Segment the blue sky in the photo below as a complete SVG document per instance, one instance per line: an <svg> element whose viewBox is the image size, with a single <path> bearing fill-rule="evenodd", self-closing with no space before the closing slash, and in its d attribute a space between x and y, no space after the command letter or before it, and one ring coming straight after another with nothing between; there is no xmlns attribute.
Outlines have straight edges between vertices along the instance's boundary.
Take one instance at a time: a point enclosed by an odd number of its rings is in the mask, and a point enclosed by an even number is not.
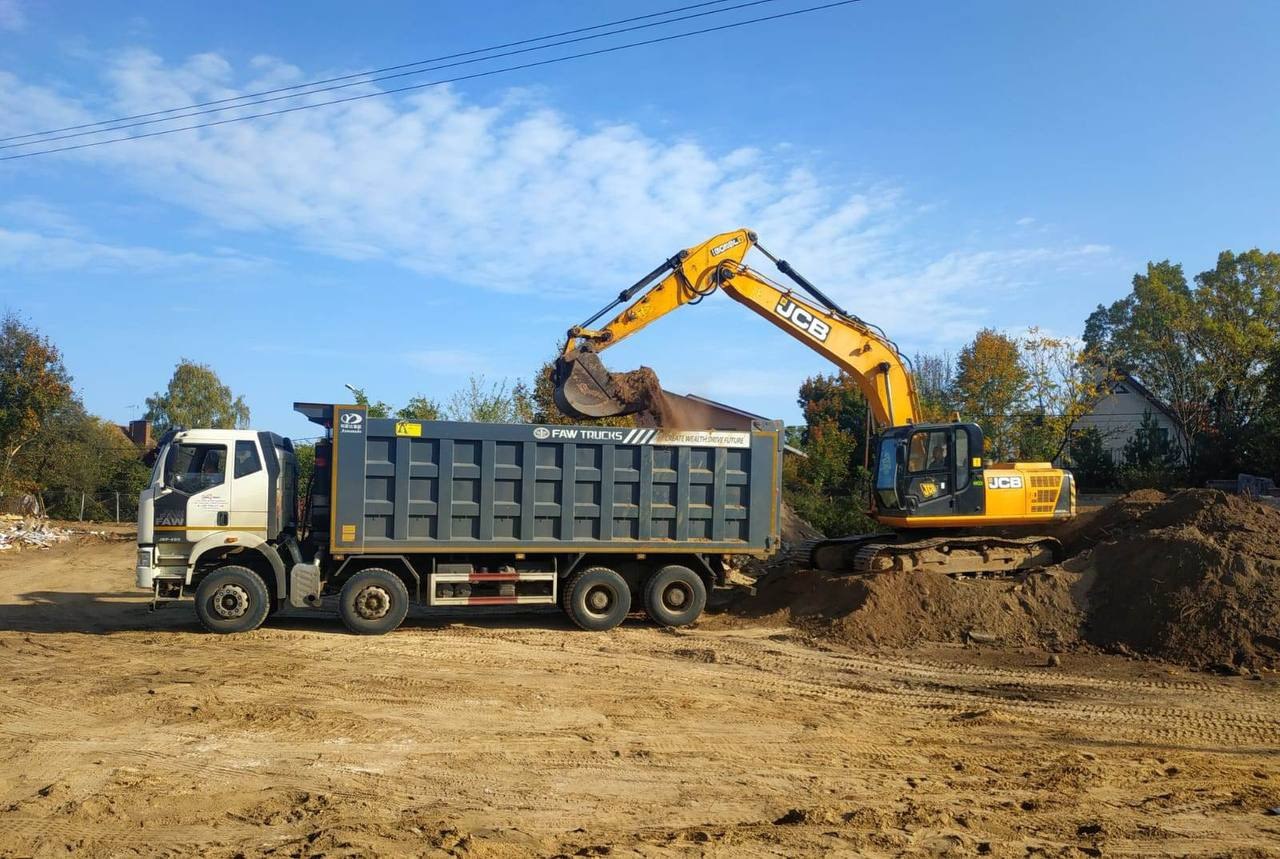
<svg viewBox="0 0 1280 859"><path fill-rule="evenodd" d="M907 352L955 350L983 325L1077 335L1092 306L1119 298L1147 259L1172 258L1199 272L1224 248L1280 248L1280 112L1278 108L1280 3L944 2L866 0L850 6L702 38L260 121L0 164L0 307L21 312L58 342L90 410L117 420L135 417L181 356L209 363L251 404L255 425L304 436L310 427L290 411L293 400L344 400L347 381L393 403L418 393L444 398L471 374L526 379L571 326L675 250L739 225L758 228L763 242L859 315L882 324ZM0 136L179 105L455 52L682 5L678 0L522 2L130 4L0 0ZM672 390L709 396L794 422L796 388L805 376L831 369L822 360L721 296L675 315L607 353L618 370L648 363ZM810 5L802 0L773 0L724 21Z"/></svg>

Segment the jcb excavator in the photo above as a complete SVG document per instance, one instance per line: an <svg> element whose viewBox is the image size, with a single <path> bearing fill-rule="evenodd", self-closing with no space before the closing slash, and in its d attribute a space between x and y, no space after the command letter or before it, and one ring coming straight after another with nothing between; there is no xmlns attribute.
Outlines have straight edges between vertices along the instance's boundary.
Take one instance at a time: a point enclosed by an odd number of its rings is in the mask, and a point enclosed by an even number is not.
<svg viewBox="0 0 1280 859"><path fill-rule="evenodd" d="M575 418L600 418L645 412L661 425L670 425L672 416L663 413L663 395L655 375L648 368L613 375L604 368L598 354L679 307L697 303L718 289L830 360L854 379L867 400L877 431L869 447L872 482L871 515L892 532L837 538L817 543L810 560L819 569L843 571L919 570L958 574L1002 573L1052 564L1062 550L1056 538L1022 535L1018 532L1075 516L1075 486L1071 473L1043 462L986 463L982 428L972 423L920 423L921 411L908 361L882 330L844 310L790 266L761 247L754 232L742 229L714 236L703 243L677 253L582 324L571 329L553 372L557 406ZM772 281L742 262L754 246L808 296ZM601 328L590 327L619 305L627 305Z"/></svg>

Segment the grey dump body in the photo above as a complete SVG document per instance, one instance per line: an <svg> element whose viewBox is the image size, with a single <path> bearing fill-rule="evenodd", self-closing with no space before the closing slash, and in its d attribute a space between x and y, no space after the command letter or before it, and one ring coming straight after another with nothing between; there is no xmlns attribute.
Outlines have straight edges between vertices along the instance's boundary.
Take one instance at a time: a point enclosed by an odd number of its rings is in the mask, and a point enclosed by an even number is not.
<svg viewBox="0 0 1280 859"><path fill-rule="evenodd" d="M297 403L294 408L333 432L332 462L328 488L328 547L331 555L488 553L625 553L770 554L778 545L783 430L780 422L758 422L749 430L674 431L651 429L394 420L368 417L365 407Z"/></svg>

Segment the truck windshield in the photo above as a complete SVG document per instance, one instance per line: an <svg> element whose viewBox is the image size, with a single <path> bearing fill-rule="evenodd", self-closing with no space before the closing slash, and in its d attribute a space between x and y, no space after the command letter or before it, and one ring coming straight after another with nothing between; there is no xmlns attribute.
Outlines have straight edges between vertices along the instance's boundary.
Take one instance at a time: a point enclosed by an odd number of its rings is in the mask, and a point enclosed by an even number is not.
<svg viewBox="0 0 1280 859"><path fill-rule="evenodd" d="M195 493L223 483L225 479L227 452L226 446L214 444L181 444L171 447L165 459L165 484L184 493Z"/></svg>

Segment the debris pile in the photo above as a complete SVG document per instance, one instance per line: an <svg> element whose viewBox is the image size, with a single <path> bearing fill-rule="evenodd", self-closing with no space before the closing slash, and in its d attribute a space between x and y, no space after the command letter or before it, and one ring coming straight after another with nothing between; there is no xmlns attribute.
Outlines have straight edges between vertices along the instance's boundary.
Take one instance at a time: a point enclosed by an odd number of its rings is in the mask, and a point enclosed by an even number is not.
<svg viewBox="0 0 1280 859"><path fill-rule="evenodd" d="M758 579L752 592L730 602L726 613L708 621L728 625L765 622L792 625L844 644L899 646L921 640L1036 645L1053 651L1084 645L1156 657L1189 665L1280 666L1280 509L1215 490L1187 490L1168 496L1150 489L1130 494L1059 532L1068 556L1063 564L1010 580L966 581L935 574L885 573L870 576L833 574L784 566Z"/></svg>
<svg viewBox="0 0 1280 859"><path fill-rule="evenodd" d="M47 523L30 519L24 519L0 523L0 551L27 548L49 548L55 544L67 541L74 534L71 530L52 526Z"/></svg>

